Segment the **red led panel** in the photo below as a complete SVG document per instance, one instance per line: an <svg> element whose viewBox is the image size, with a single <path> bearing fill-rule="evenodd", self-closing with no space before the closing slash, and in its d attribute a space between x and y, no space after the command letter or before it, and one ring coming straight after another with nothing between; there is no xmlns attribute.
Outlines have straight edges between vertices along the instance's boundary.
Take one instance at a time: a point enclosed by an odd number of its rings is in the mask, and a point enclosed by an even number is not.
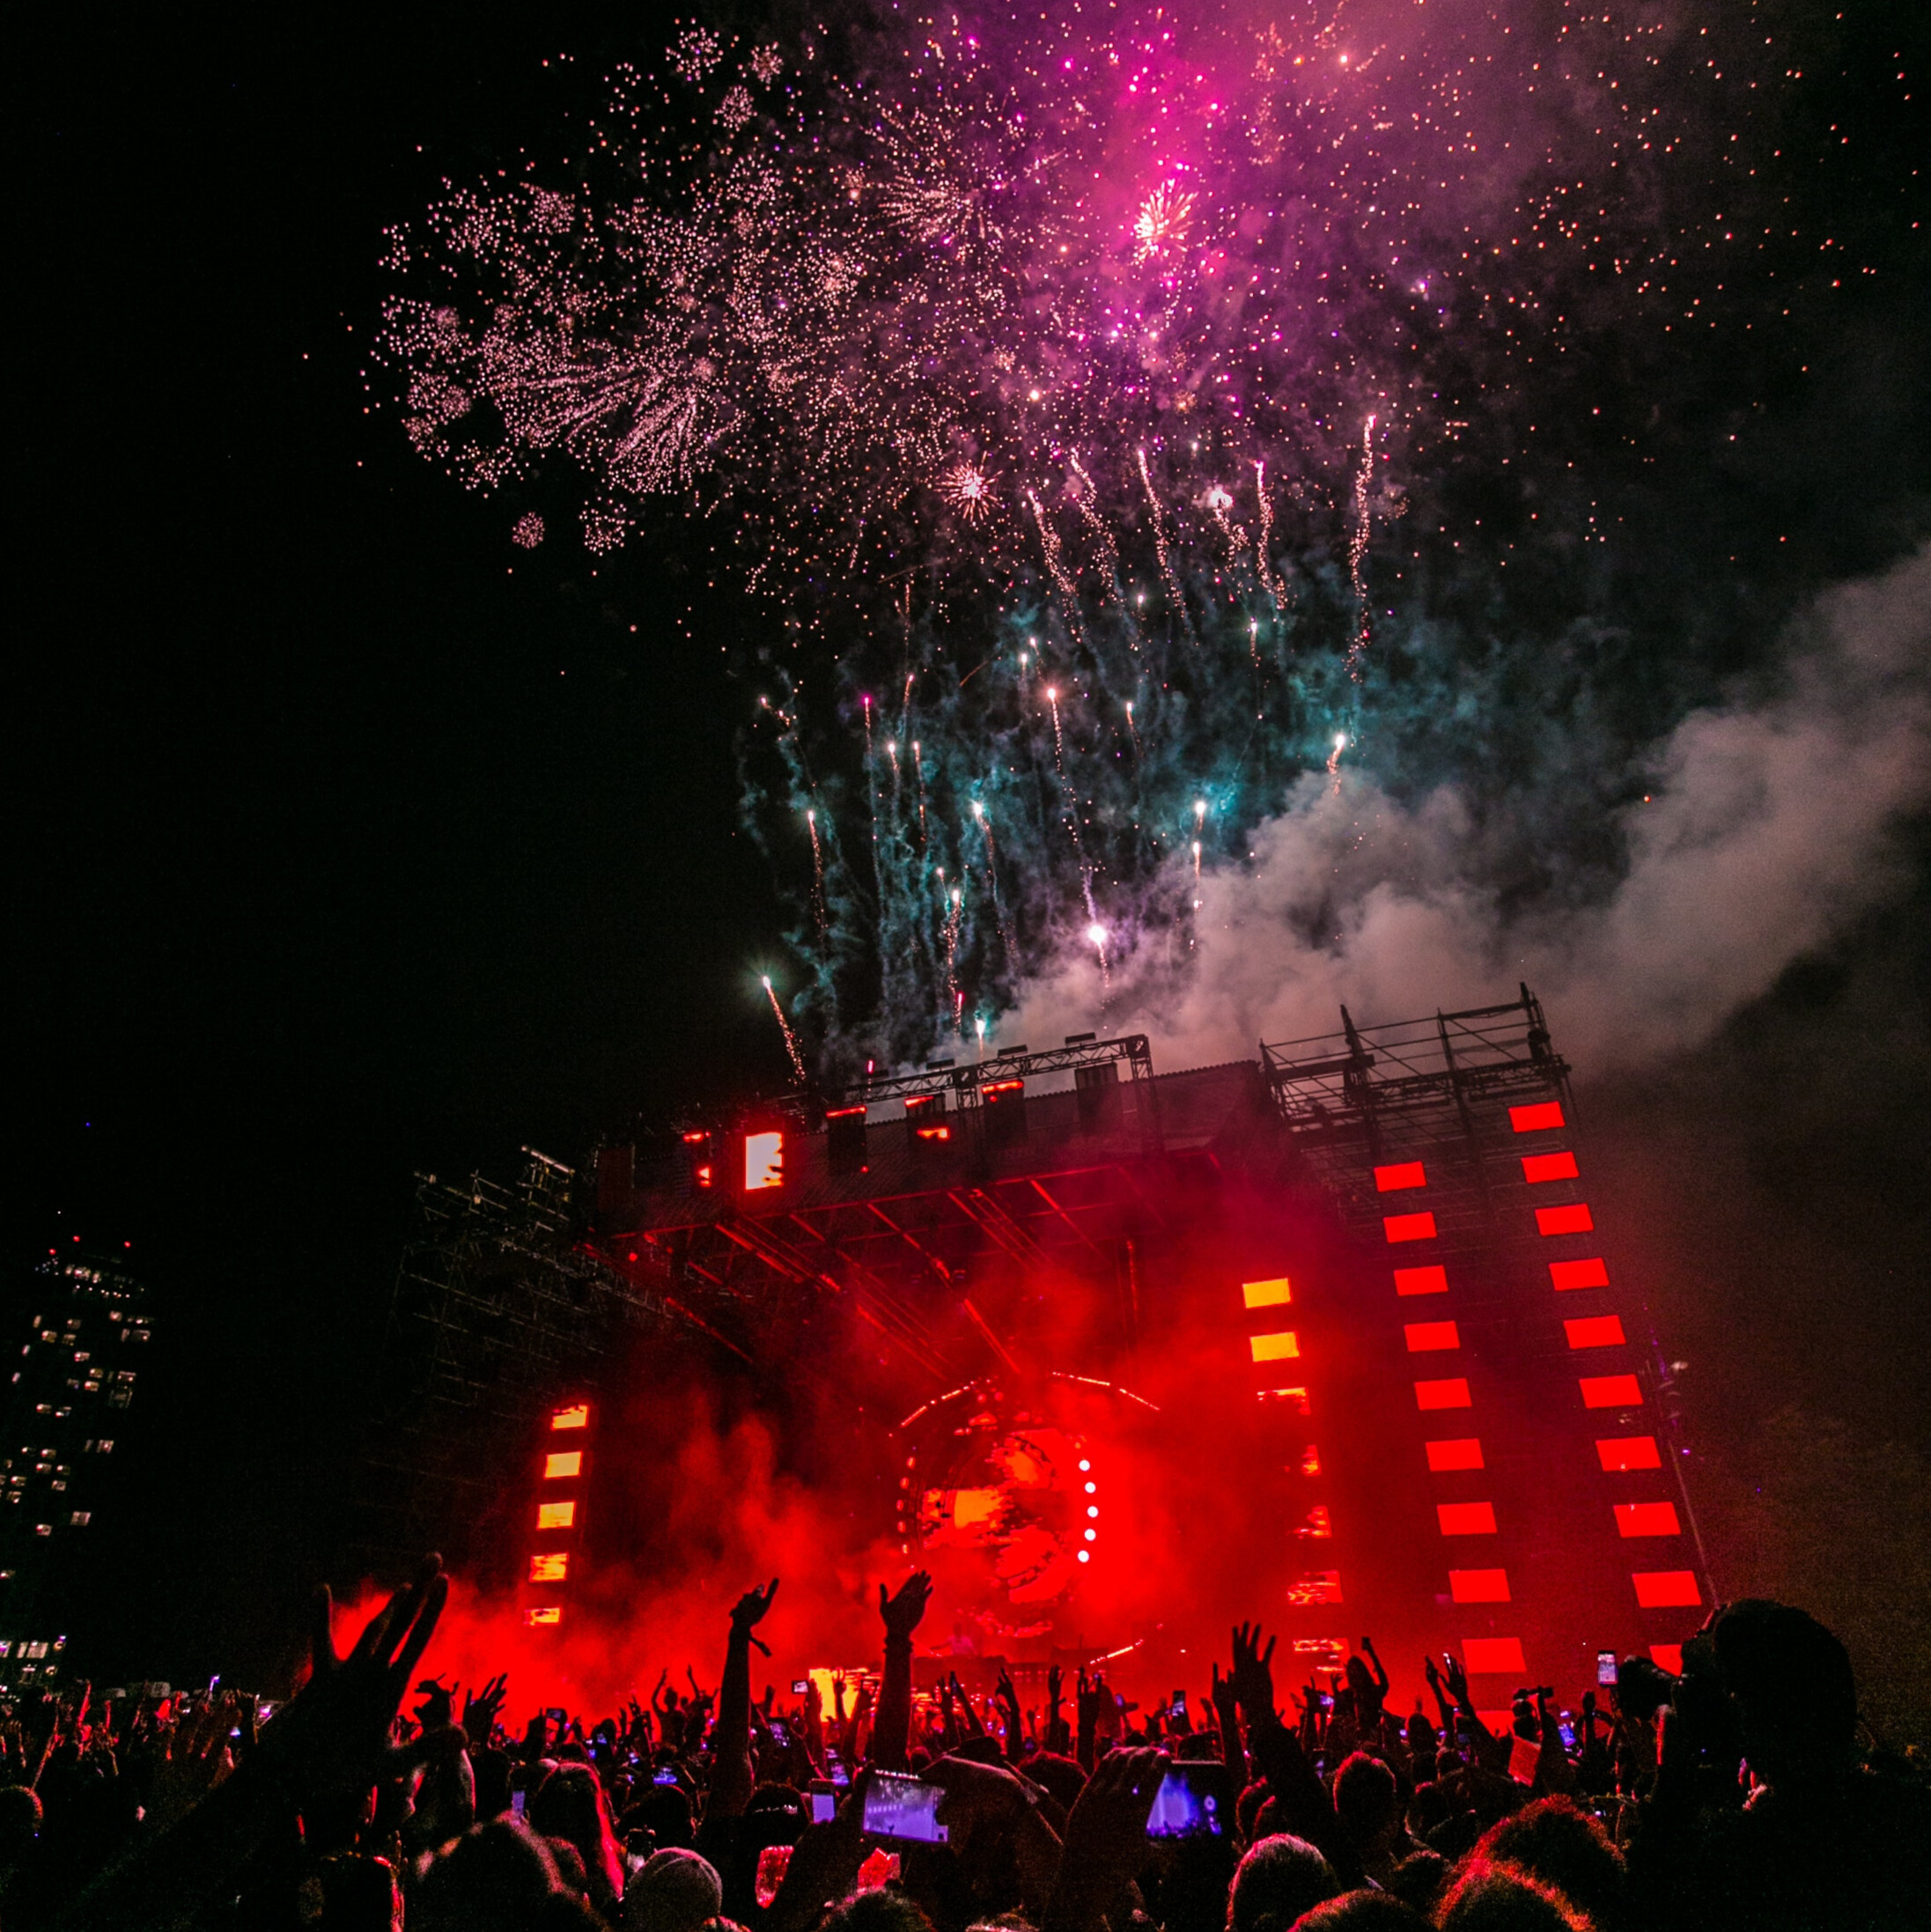
<svg viewBox="0 0 1931 1932"><path fill-rule="evenodd" d="M1468 1407L1471 1405L1468 1383L1464 1378L1451 1378L1440 1380L1417 1381L1414 1385L1419 1409L1424 1411Z"/></svg>
<svg viewBox="0 0 1931 1932"><path fill-rule="evenodd" d="M1509 1113L1513 1131L1519 1133L1563 1127L1566 1124L1563 1110L1559 1102L1552 1102L1510 1107Z"/></svg>
<svg viewBox="0 0 1931 1932"><path fill-rule="evenodd" d="M1377 1190L1383 1192L1419 1188L1426 1185L1424 1163L1418 1161L1377 1166L1374 1170Z"/></svg>
<svg viewBox="0 0 1931 1932"><path fill-rule="evenodd" d="M1579 1169L1574 1154L1569 1151L1521 1157L1524 1181L1531 1184L1579 1177Z"/></svg>
<svg viewBox="0 0 1931 1932"><path fill-rule="evenodd" d="M1462 1643L1463 1659L1466 1670L1471 1674L1509 1674L1519 1678L1527 1675L1527 1668L1522 1645L1518 1637L1463 1639Z"/></svg>
<svg viewBox="0 0 1931 1932"><path fill-rule="evenodd" d="M1425 1443L1428 1468L1434 1472L1481 1469L1485 1466L1479 1438L1430 1440Z"/></svg>
<svg viewBox="0 0 1931 1932"><path fill-rule="evenodd" d="M1632 1573L1639 1606L1645 1608L1692 1607L1700 1605L1702 1599L1694 1573L1687 1570Z"/></svg>
<svg viewBox="0 0 1931 1932"><path fill-rule="evenodd" d="M1593 1219L1588 1204L1574 1204L1569 1206L1536 1209L1536 1219L1539 1234L1545 1237L1593 1231Z"/></svg>
<svg viewBox="0 0 1931 1932"><path fill-rule="evenodd" d="M1681 1530L1674 1504L1668 1501L1616 1504L1614 1511L1620 1535L1625 1538L1678 1535Z"/></svg>
<svg viewBox="0 0 1931 1932"><path fill-rule="evenodd" d="M1445 1536L1478 1535L1492 1535L1498 1531L1492 1505L1486 1501L1437 1504L1437 1512L1441 1532Z"/></svg>
<svg viewBox="0 0 1931 1932"><path fill-rule="evenodd" d="M1411 1353L1452 1350L1460 1346L1456 1323L1451 1321L1429 1323L1414 1323L1404 1324L1407 1350Z"/></svg>
<svg viewBox="0 0 1931 1932"><path fill-rule="evenodd" d="M1654 1436L1640 1435L1619 1438L1597 1439L1596 1444L1601 1465L1605 1471L1615 1472L1661 1467L1659 1453Z"/></svg>
<svg viewBox="0 0 1931 1932"><path fill-rule="evenodd" d="M1579 1378L1579 1383L1586 1407L1595 1409L1640 1406L1643 1400L1640 1387L1633 1374Z"/></svg>
<svg viewBox="0 0 1931 1932"><path fill-rule="evenodd" d="M1683 1669L1681 1643L1657 1643L1650 1646L1652 1660L1662 1669L1674 1675L1681 1676Z"/></svg>
<svg viewBox="0 0 1931 1932"><path fill-rule="evenodd" d="M1600 1257L1583 1259L1551 1262L1548 1265L1553 1288L1561 1291L1610 1286L1605 1263Z"/></svg>
<svg viewBox="0 0 1931 1932"><path fill-rule="evenodd" d="M1397 1295L1403 1297L1444 1293L1448 1288L1445 1266L1400 1268L1393 1271Z"/></svg>
<svg viewBox="0 0 1931 1932"><path fill-rule="evenodd" d="M1506 1569L1450 1569L1451 1599L1457 1603L1508 1602L1510 1597Z"/></svg>
<svg viewBox="0 0 1931 1932"><path fill-rule="evenodd" d="M1383 1217L1387 1242L1393 1243L1434 1238L1436 1232L1435 1220L1432 1213L1424 1213Z"/></svg>
<svg viewBox="0 0 1931 1932"><path fill-rule="evenodd" d="M1624 1345L1626 1339L1618 1316L1607 1316L1566 1319L1564 1324L1569 1346L1572 1350Z"/></svg>

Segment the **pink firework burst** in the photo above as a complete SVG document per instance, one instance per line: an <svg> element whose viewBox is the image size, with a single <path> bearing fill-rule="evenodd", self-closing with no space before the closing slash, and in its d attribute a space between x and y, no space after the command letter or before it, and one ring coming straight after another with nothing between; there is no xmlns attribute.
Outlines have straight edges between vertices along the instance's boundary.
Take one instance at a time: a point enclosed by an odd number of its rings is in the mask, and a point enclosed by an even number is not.
<svg viewBox="0 0 1931 1932"><path fill-rule="evenodd" d="M512 530L512 541L524 549L534 549L543 542L546 533L544 520L541 514L530 510L518 519Z"/></svg>

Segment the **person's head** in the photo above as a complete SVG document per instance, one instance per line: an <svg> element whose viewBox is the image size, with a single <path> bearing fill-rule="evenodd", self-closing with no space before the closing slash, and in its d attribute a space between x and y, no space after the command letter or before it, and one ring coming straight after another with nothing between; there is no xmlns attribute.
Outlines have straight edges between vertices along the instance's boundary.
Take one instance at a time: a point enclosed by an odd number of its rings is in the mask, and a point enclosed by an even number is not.
<svg viewBox="0 0 1931 1932"><path fill-rule="evenodd" d="M1769 1600L1745 1599L1726 1605L1712 1621L1710 1634L1718 1668L1737 1717L1744 1753L1755 1774L1771 1785L1839 1775L1852 1759L1856 1724L1856 1689L1846 1648L1835 1635L1805 1611Z"/></svg>
<svg viewBox="0 0 1931 1932"><path fill-rule="evenodd" d="M1492 1863L1509 1865L1558 1890L1574 1905L1599 1920L1613 1921L1622 1908L1625 1889L1625 1861L1601 1823L1560 1796L1538 1799L1489 1830L1477 1845L1476 1858Z"/></svg>
<svg viewBox="0 0 1931 1932"><path fill-rule="evenodd" d="M1333 1806L1354 1844L1363 1847L1385 1838L1394 1830L1399 1818L1397 1780L1387 1764L1365 1752L1355 1751L1343 1761L1333 1781Z"/></svg>
<svg viewBox="0 0 1931 1932"><path fill-rule="evenodd" d="M559 1888L555 1862L546 1843L514 1818L502 1818L475 1826L431 1862L409 1905L409 1932L524 1932Z"/></svg>
<svg viewBox="0 0 1931 1932"><path fill-rule="evenodd" d="M1278 1833L1260 1838L1242 1859L1228 1894L1227 1932L1285 1932L1301 1914L1317 1904L1338 1896L1342 1889L1331 1867L1316 1847L1292 1834Z"/></svg>
<svg viewBox="0 0 1931 1932"><path fill-rule="evenodd" d="M821 1932L934 1932L930 1920L917 1904L899 1892L881 1888L858 1892L847 1898L823 1922Z"/></svg>
<svg viewBox="0 0 1931 1932"><path fill-rule="evenodd" d="M1409 1906L1384 1891L1365 1889L1349 1892L1309 1909L1295 1921L1290 1932L1420 1932L1430 1921Z"/></svg>
<svg viewBox="0 0 1931 1932"><path fill-rule="evenodd" d="M1055 1753L1042 1751L1027 1761L1025 1775L1050 1794L1064 1810L1070 1810L1086 1781L1086 1773L1075 1759Z"/></svg>
<svg viewBox="0 0 1931 1932"><path fill-rule="evenodd" d="M586 1764L561 1763L536 1791L527 1809L530 1824L545 1837L568 1841L581 1855L593 1903L601 1896L613 1902L623 1890L623 1868L601 1786L593 1769Z"/></svg>
<svg viewBox="0 0 1931 1932"><path fill-rule="evenodd" d="M403 1907L402 1896L392 1865L383 1858L339 1854L321 1860L320 1869L323 1900L318 1932L402 1932Z"/></svg>
<svg viewBox="0 0 1931 1932"><path fill-rule="evenodd" d="M623 1901L622 1932L694 1932L722 1909L722 1885L716 1869L696 1853L681 1848L658 1851L633 1875Z"/></svg>
<svg viewBox="0 0 1931 1932"><path fill-rule="evenodd" d="M10 1869L23 1861L39 1834L42 1821L42 1806L35 1790L18 1784L0 1788L0 1869Z"/></svg>
<svg viewBox="0 0 1931 1932"><path fill-rule="evenodd" d="M1512 1867L1470 1858L1449 1891L1437 1920L1442 1932L1596 1932L1593 1921L1557 1890Z"/></svg>
<svg viewBox="0 0 1931 1932"><path fill-rule="evenodd" d="M1365 1660L1358 1655L1350 1655L1346 1661L1345 1674L1349 1689L1352 1692L1357 1710L1362 1710L1378 1701L1375 1679Z"/></svg>
<svg viewBox="0 0 1931 1932"><path fill-rule="evenodd" d="M689 1794L678 1785L660 1786L653 1784L643 1788L632 1808L635 1824L652 1832L655 1843L662 1848L690 1847L694 1839L692 1811Z"/></svg>

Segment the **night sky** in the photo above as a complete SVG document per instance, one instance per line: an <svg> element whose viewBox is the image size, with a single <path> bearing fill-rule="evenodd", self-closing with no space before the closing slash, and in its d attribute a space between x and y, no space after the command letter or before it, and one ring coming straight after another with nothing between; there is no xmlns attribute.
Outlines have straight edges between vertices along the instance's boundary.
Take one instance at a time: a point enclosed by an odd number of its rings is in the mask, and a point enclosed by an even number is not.
<svg viewBox="0 0 1931 1932"><path fill-rule="evenodd" d="M154 1370L137 1403L129 1494L98 1560L152 1584L119 1596L103 1632L102 1666L132 1675L271 1677L287 1654L303 1589L330 1566L334 1497L409 1217L412 1171L506 1170L522 1143L579 1160L601 1131L723 1092L785 1084L785 1054L756 985L787 918L740 823L734 737L749 699L726 671L742 613L697 591L672 546L634 549L595 578L573 546L512 550L501 511L423 465L364 387L379 300L380 230L577 107L612 60L662 46L668 14L523 15L483 38L466 9L402 10L369 29L335 13L164 20L42 12L17 40L11 221L16 327L9 759L15 792L6 1263L12 1309L34 1257L72 1239L129 1252L158 1298ZM1720 1588L1787 1588L1842 1624L1868 1599L1862 1651L1931 1642L1894 1574L1898 1550L1922 1549L1931 1409L1923 1400L1931 1057L1931 838L1919 823L1886 901L1667 1073L1581 1084L1588 1141L1610 1175L1609 1212L1647 1228L1655 1315L1684 1380ZM1927 413L1926 253L1903 224L1883 288L1858 297L1870 371L1841 398L1844 453L1889 448ZM1895 138L1894 63L1917 9L1856 9L1834 101L1853 133ZM1865 569L1905 555L1931 523L1922 440L1917 466L1873 484Z"/></svg>

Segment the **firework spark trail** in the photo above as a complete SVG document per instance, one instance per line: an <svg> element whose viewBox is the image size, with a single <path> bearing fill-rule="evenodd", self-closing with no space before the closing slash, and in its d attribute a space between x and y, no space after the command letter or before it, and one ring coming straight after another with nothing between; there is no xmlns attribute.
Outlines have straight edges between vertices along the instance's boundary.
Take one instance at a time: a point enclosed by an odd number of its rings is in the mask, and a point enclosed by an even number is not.
<svg viewBox="0 0 1931 1932"><path fill-rule="evenodd" d="M1272 508L1266 483L1264 459L1254 460L1256 489L1258 505L1259 532L1256 547L1262 587L1272 600L1277 616L1284 612L1286 601L1284 587L1274 574L1271 559L1272 531Z"/></svg>
<svg viewBox="0 0 1931 1932"><path fill-rule="evenodd" d="M1144 489L1159 565L1168 591L1170 604L1185 638L1197 646L1198 642L1171 558L1160 505L1152 483L1144 445L1135 450L1139 474Z"/></svg>
<svg viewBox="0 0 1931 1932"><path fill-rule="evenodd" d="M1353 487L1355 525L1348 551L1350 581L1357 611L1357 628L1348 653L1347 666L1349 675L1358 684L1370 641L1371 618L1365 573L1365 564L1370 535L1371 511L1369 490L1374 464L1373 437L1377 417L1372 413L1366 419L1361 439L1361 456Z"/></svg>
<svg viewBox="0 0 1931 1932"><path fill-rule="evenodd" d="M989 898L993 909L995 923L1008 962L1016 962L1020 956L1008 927L999 884L997 866L997 849L991 820L981 800L972 800L971 810L975 822L983 837L985 849L985 868Z"/></svg>
<svg viewBox="0 0 1931 1932"><path fill-rule="evenodd" d="M1050 523L1036 492L1029 490L1026 496L1038 529L1046 567L1063 600L1061 612L1075 645L1083 646L1085 639L1080 621L1079 591L1064 566L1060 540Z"/></svg>
<svg viewBox="0 0 1931 1932"><path fill-rule="evenodd" d="M774 1014L781 1029L786 1050L797 1079L800 1085L807 1083L808 1076L797 1036L778 1000L770 977L764 975L761 979Z"/></svg>
<svg viewBox="0 0 1931 1932"><path fill-rule="evenodd" d="M926 827L927 800L924 764L919 741L914 739L911 742L916 780L920 849L924 850L926 844Z"/></svg>
<svg viewBox="0 0 1931 1932"><path fill-rule="evenodd" d="M818 830L815 808L807 808L807 816L813 857L813 875L812 901L814 921L821 946L826 941L829 931L826 903L823 854Z"/></svg>
<svg viewBox="0 0 1931 1932"><path fill-rule="evenodd" d="M1093 869L1087 857L1080 826L1080 800L1065 770L1064 738L1056 687L1048 686L1045 693L1050 708L1055 749L1055 766L1059 780L1064 804L1065 822L1078 860L1082 894L1090 922L1099 923L1092 889Z"/></svg>

